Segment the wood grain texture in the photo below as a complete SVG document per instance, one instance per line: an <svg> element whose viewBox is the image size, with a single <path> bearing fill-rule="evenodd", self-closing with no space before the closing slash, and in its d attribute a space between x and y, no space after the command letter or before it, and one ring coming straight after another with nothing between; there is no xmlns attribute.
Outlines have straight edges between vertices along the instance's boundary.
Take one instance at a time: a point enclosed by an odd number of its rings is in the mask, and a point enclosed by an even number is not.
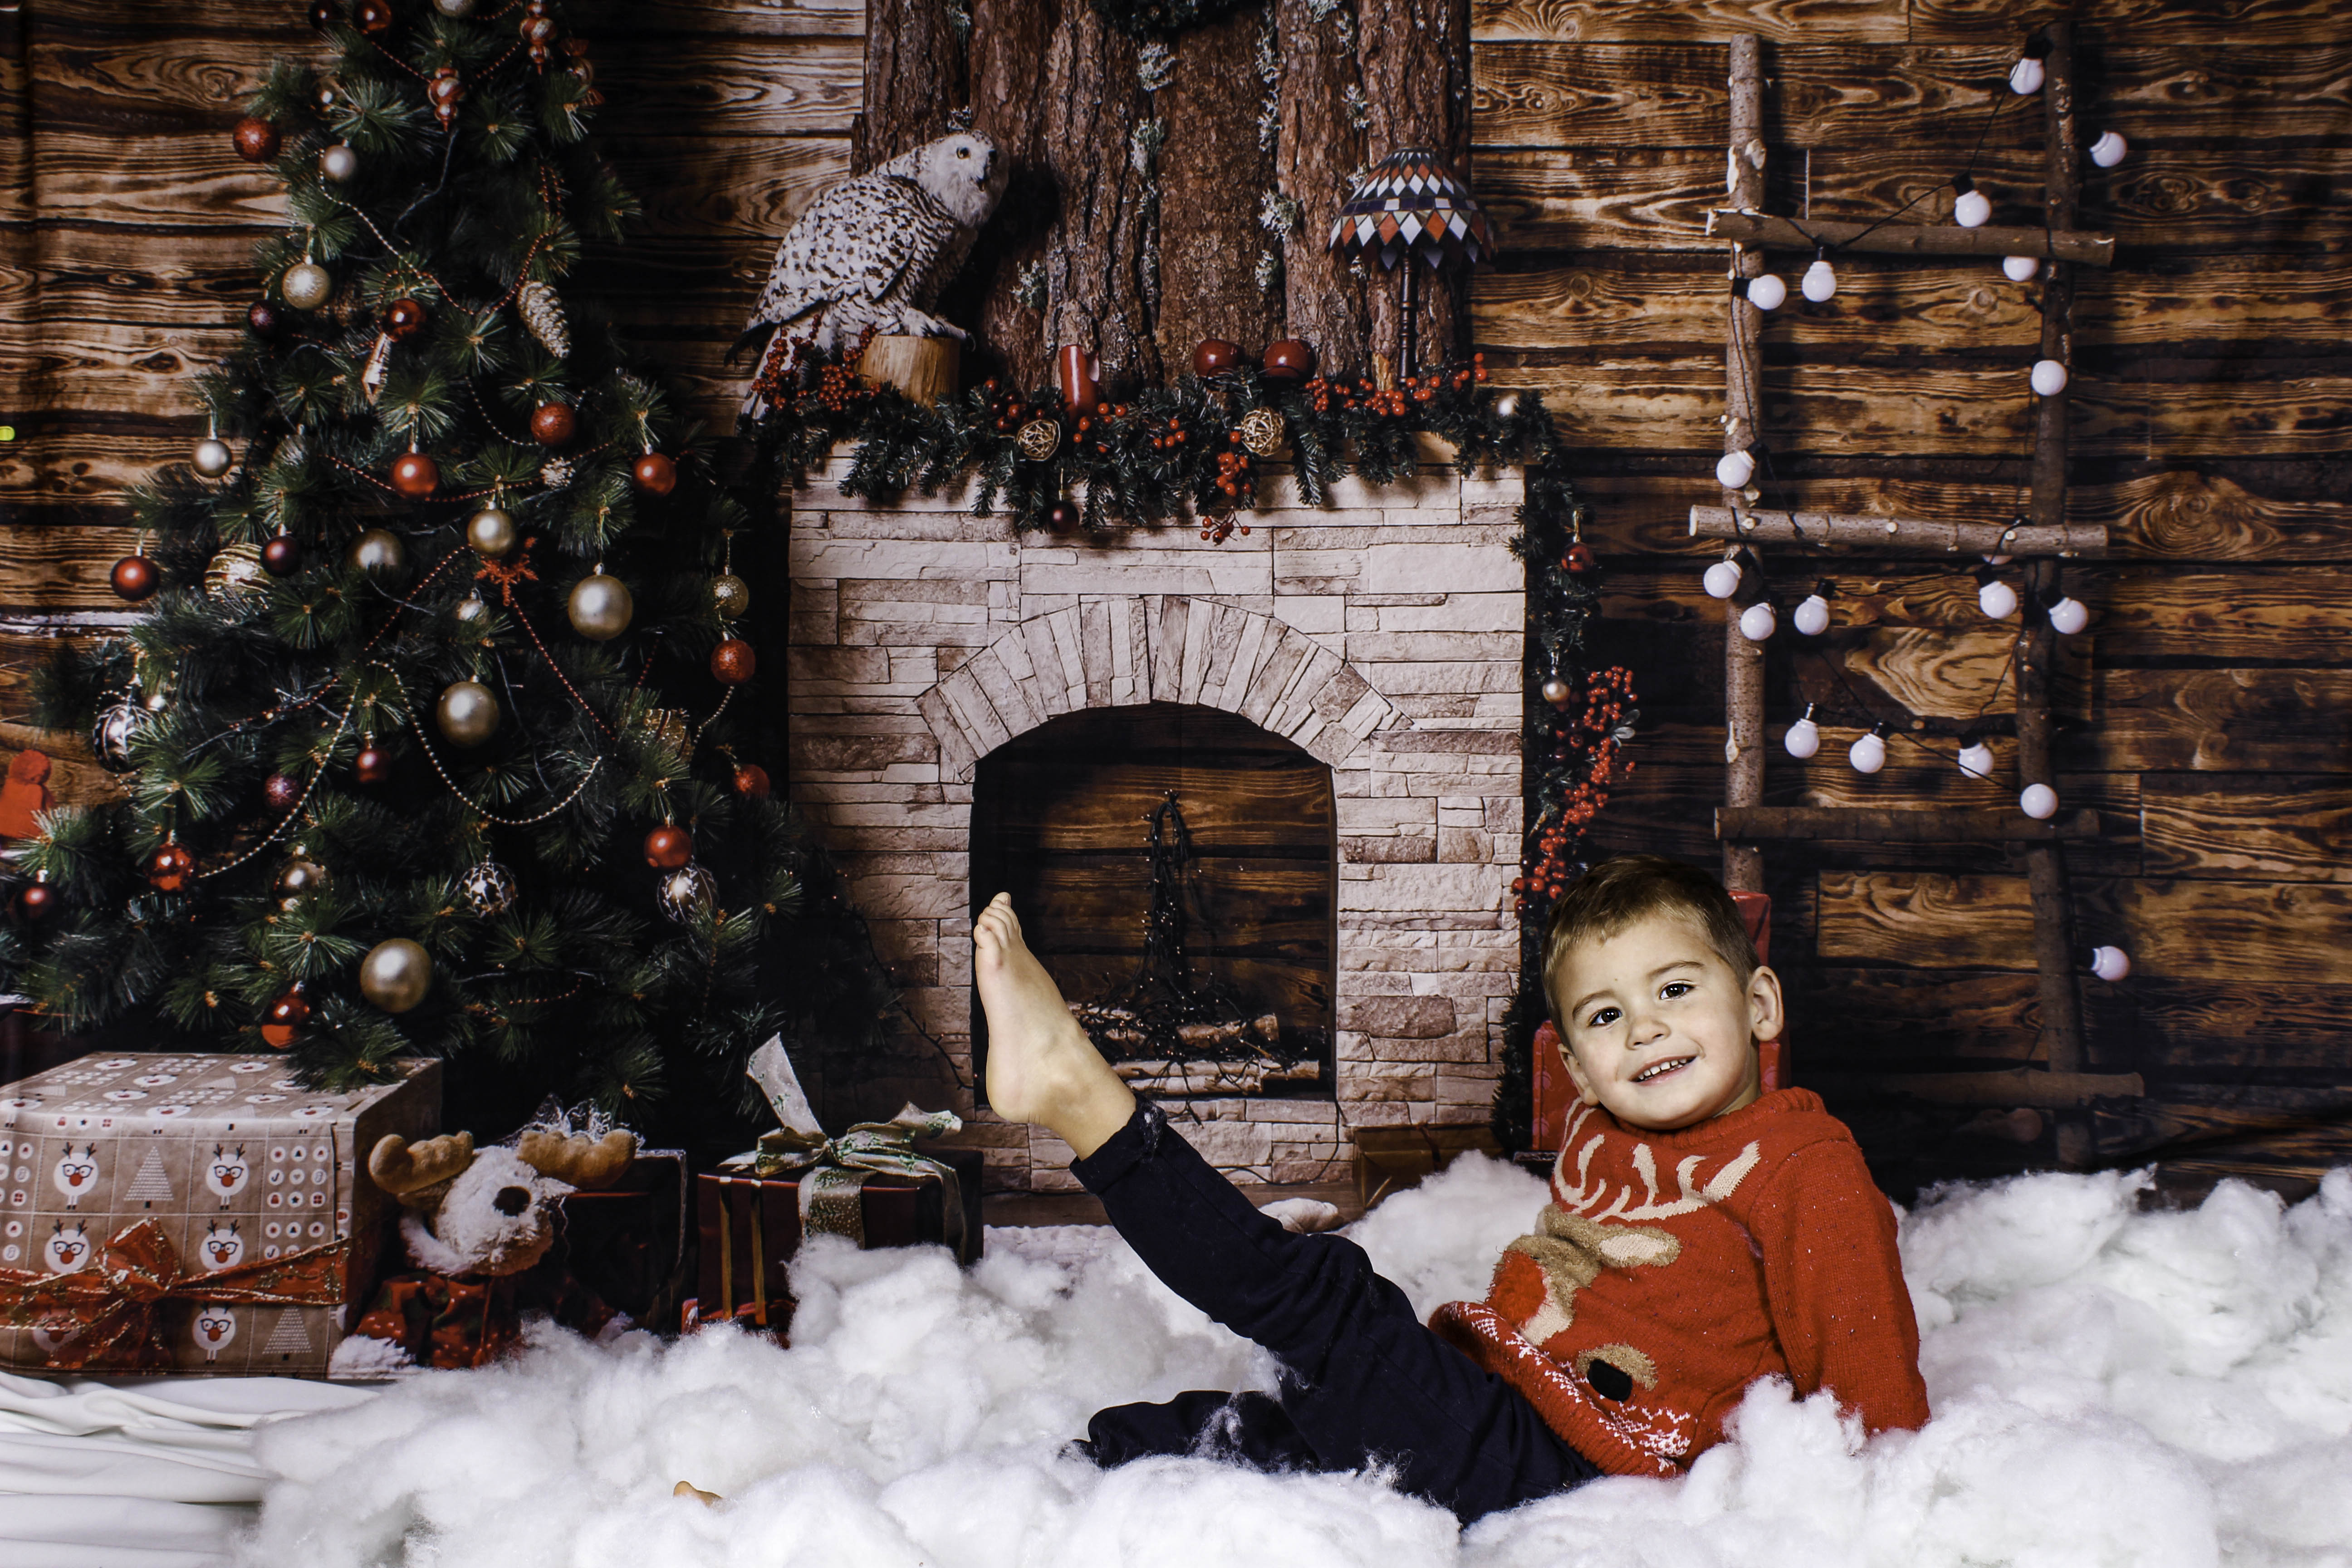
<svg viewBox="0 0 2352 1568"><path fill-rule="evenodd" d="M2095 700L2100 721L2087 730L2062 736L2061 753L2084 765L2200 773L2267 771L2287 773L2352 773L2352 669L2272 668L2210 670L2109 669L2099 674Z"/></svg>
<svg viewBox="0 0 2352 1568"><path fill-rule="evenodd" d="M2142 789L2147 868L2152 876L2336 883L2352 882L2352 865L2345 852L2352 838L2352 780L2332 776L2200 774L2147 776Z"/></svg>
<svg viewBox="0 0 2352 1568"><path fill-rule="evenodd" d="M2103 0L2078 16L2079 31L2085 43L2128 45L2154 37L2185 48L2252 46L2298 47L2334 36L2329 28L2338 14L2330 0ZM2020 37L2074 9L2052 0L2017 6L2003 0L1909 0L1909 37L1916 44L1979 42L1989 30Z"/></svg>
<svg viewBox="0 0 2352 1568"><path fill-rule="evenodd" d="M1655 0L1623 5L1608 0L1477 0L1472 14L1472 36L1480 40L1505 39L1723 43L1736 33L1753 33L1773 41L1832 36L1861 42L1903 42L1911 31L1905 0L1699 0L1696 3Z"/></svg>

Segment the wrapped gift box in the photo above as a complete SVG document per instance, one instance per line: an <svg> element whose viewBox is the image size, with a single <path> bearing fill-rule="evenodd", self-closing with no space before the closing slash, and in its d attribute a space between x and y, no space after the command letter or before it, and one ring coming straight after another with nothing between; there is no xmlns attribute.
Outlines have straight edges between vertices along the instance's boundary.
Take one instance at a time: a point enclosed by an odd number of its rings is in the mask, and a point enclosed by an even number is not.
<svg viewBox="0 0 2352 1568"><path fill-rule="evenodd" d="M688 1278L688 1209L689 1195L687 1158L684 1151L644 1149L637 1152L625 1173L609 1187L573 1193L562 1200L562 1235L556 1247L532 1274L560 1274L609 1309L624 1313L640 1324L670 1326L691 1283Z"/></svg>
<svg viewBox="0 0 2352 1568"><path fill-rule="evenodd" d="M730 1162L719 1171L697 1177L698 1294L685 1314L688 1327L726 1317L781 1331L790 1321L788 1267L803 1237L799 1184L807 1172L759 1176L747 1162ZM868 1173L858 1198L865 1246L871 1247L949 1242L946 1184L938 1178ZM961 1223L957 1247L959 1262L970 1263L982 1254L981 1197L983 1157L980 1152L919 1142L916 1152L955 1171Z"/></svg>
<svg viewBox="0 0 2352 1568"><path fill-rule="evenodd" d="M281 1058L130 1053L83 1057L0 1089L0 1365L16 1370L320 1375L376 1278L393 1202L364 1175L364 1152L386 1132L421 1139L436 1131L441 1104L438 1063L401 1061L397 1081L340 1094L304 1089Z"/></svg>

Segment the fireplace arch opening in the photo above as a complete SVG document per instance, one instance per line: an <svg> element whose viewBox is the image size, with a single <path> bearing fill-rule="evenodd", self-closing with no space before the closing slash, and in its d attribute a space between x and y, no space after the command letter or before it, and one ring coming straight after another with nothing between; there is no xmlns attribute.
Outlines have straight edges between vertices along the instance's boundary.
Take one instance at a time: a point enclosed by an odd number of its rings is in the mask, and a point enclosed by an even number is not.
<svg viewBox="0 0 2352 1568"><path fill-rule="evenodd" d="M1010 892L1027 940L1120 1073L1159 1098L1332 1097L1338 893L1337 821L1331 768L1295 743L1222 709L1162 702L1070 711L1017 736L979 761L974 773L969 844L971 911L975 916L997 892ZM984 1097L985 1022L975 999L971 1011L973 1058ZM1161 837L1160 914L1153 917L1153 816ZM1181 963L1171 965L1171 913ZM1171 979L1185 994L1169 1000Z"/></svg>

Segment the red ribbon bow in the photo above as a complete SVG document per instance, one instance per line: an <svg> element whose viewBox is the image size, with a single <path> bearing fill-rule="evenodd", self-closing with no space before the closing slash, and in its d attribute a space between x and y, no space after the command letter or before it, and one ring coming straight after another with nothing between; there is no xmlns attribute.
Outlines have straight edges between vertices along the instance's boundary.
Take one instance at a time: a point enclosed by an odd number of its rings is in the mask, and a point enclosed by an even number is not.
<svg viewBox="0 0 2352 1568"><path fill-rule="evenodd" d="M174 1360L161 1333L160 1312L165 1300L331 1306L343 1300L349 1238L279 1257L192 1275L163 1229L152 1219L142 1219L119 1231L90 1267L60 1275L0 1268L0 1322L17 1328L75 1329L71 1337L50 1352L51 1365L70 1369L101 1363L168 1367Z"/></svg>

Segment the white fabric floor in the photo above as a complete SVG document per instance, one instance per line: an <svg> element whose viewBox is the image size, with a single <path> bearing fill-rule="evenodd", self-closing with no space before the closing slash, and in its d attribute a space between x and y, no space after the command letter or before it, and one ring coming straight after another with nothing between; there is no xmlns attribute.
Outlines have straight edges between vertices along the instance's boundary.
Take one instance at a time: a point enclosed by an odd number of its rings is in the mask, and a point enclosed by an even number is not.
<svg viewBox="0 0 2352 1568"><path fill-rule="evenodd" d="M880 1568L1256 1567L1497 1568L1933 1565L2352 1568L2352 1169L2291 1210L2252 1188L2227 1183L2198 1210L2139 1212L2143 1177L2043 1175L1947 1193L1923 1203L1903 1227L1935 1421L1864 1445L1827 1404L1759 1385L1741 1412L1739 1433L1677 1482L1615 1479L1456 1531L1450 1517L1366 1477L1262 1476L1197 1459L1154 1460L1106 1474L1058 1453L1097 1406L1199 1387L1270 1386L1267 1359L1167 1294L1110 1232L1089 1227L991 1231L987 1258L961 1272L936 1248L870 1254L820 1241L798 1263L794 1349L714 1332L667 1347L642 1334L600 1349L555 1332L499 1369L421 1375L381 1391L269 1380L58 1384L0 1377L0 1568L780 1568L802 1563ZM1538 1181L1475 1158L1379 1209L1349 1232L1422 1307L1481 1292L1491 1260L1543 1201ZM682 1479L726 1498L713 1508L669 1495Z"/></svg>

